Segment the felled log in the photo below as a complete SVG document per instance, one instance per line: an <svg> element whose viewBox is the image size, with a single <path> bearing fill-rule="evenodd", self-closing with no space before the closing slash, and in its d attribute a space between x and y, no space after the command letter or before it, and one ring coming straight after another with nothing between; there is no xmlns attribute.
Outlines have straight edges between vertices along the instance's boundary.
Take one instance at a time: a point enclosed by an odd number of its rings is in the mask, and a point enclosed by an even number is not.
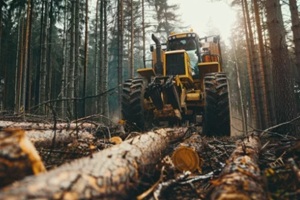
<svg viewBox="0 0 300 200"><path fill-rule="evenodd" d="M201 168L203 164L202 153L203 146L201 144L203 141L201 137L197 132L190 137L179 144L175 149L173 153L171 158L174 165L176 169L182 172L188 171L192 172L192 173L197 171L200 172L203 170Z"/></svg>
<svg viewBox="0 0 300 200"><path fill-rule="evenodd" d="M32 143L28 139L25 135L24 130L8 128L1 131L0 132L0 187L7 185L17 180L23 179L24 177L29 175L38 174L45 171L45 168L38 153Z"/></svg>
<svg viewBox="0 0 300 200"><path fill-rule="evenodd" d="M70 143L71 143L75 140L90 142L96 139L96 137L88 131L84 130L80 130L76 131L72 130L60 130L56 131L49 129L51 130L27 130L25 131L26 135L33 144L38 148L40 147L47 148L53 147L55 143L55 147L60 146L65 146Z"/></svg>
<svg viewBox="0 0 300 200"><path fill-rule="evenodd" d="M26 122L1 121L0 121L0 128L13 128L22 129L26 135L36 148L40 148L47 149L62 146L66 146L71 143L75 140L80 140L84 142L90 143L96 139L95 135L91 134L91 132L96 133L99 127L98 128L96 124L83 122L81 123L59 123L55 124L51 123Z"/></svg>
<svg viewBox="0 0 300 200"><path fill-rule="evenodd" d="M208 195L210 199L218 200L241 199L258 199L260 200L267 199L264 189L263 179L262 179L258 163L259 152L261 147L259 137L253 134L249 136L245 139L237 144L236 148L233 152L228 160L226 165L222 171L218 179L212 181L213 189Z"/></svg>
<svg viewBox="0 0 300 200"><path fill-rule="evenodd" d="M185 134L187 130L185 127L178 129L162 129L137 136L131 139L94 154L90 157L79 159L36 177L29 177L12 185L5 188L0 191L0 199L28 199L32 198L49 199L127 199L132 198L132 195L136 195L136 191L141 179L145 174L154 169L155 164L161 159L170 142L182 138Z"/></svg>
<svg viewBox="0 0 300 200"><path fill-rule="evenodd" d="M55 128L56 130L65 129L69 130L84 129L93 129L97 128L97 125L90 123L85 122L77 123L57 123L55 124L51 123L31 122L23 122L5 121L1 121L0 119L0 128L13 128L17 127L21 129L28 130L33 130L31 129L38 130L44 130L53 129Z"/></svg>

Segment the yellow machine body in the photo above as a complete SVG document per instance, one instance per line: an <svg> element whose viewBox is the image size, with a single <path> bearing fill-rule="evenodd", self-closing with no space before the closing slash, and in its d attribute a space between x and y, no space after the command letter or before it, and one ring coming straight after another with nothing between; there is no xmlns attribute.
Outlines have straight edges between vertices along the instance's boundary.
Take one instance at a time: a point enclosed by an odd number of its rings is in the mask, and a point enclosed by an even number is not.
<svg viewBox="0 0 300 200"><path fill-rule="evenodd" d="M158 109L156 107L153 112L155 118L162 119L175 118L182 119L182 115L188 115L192 114L197 110L202 110L205 104L203 91L204 89L203 81L205 74L213 72L222 72L221 61L221 54L219 42L214 36L210 42L209 37L200 39L196 33L192 32L186 32L184 33L172 33L168 38L167 45L167 49L162 49L160 44L156 44L156 48L152 48L152 67L148 68L138 69L137 73L146 78L150 82L153 78L174 76L173 81L176 87L180 88L179 97L178 97L180 108L175 108L169 103L167 95L162 94L163 107ZM194 50L198 57L197 62L192 66L190 57L188 53L189 51L188 47L181 47L171 47L177 41L179 42L184 41L194 43ZM193 74L193 66L198 71L197 75ZM158 81L162 82L166 81L166 78L162 78ZM152 103L152 99L150 98L146 104ZM161 69L158 71L158 64L160 64ZM148 110L154 107L147 106Z"/></svg>

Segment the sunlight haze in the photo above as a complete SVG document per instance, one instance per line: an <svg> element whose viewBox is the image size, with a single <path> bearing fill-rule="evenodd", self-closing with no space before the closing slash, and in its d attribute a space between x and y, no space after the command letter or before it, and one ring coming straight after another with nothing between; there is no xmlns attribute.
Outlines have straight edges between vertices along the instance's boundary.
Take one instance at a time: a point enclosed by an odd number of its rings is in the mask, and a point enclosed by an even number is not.
<svg viewBox="0 0 300 200"><path fill-rule="evenodd" d="M236 17L235 10L230 7L226 1L217 1L213 2L210 0L171 0L170 3L174 3L179 5L179 12L181 15L181 19L183 20L184 26L191 28L201 36L208 34L210 28L214 28L213 29L217 28L224 39L229 39L231 27L234 22Z"/></svg>

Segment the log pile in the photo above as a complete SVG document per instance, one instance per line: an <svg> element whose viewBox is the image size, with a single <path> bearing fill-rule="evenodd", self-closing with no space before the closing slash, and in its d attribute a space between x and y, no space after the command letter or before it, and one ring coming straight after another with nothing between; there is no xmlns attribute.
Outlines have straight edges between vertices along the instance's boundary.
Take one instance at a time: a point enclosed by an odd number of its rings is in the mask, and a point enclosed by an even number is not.
<svg viewBox="0 0 300 200"><path fill-rule="evenodd" d="M187 128L161 129L144 133L132 133L125 137L119 134L106 132L101 138L96 133L99 129L99 124L93 123L86 123L81 127L60 125L62 126L55 126L39 124L39 128L33 129L30 123L5 124L12 127L16 126L24 128L25 132L20 130L8 129L9 135L2 131L0 135L0 165L5 160L10 149L23 149L36 152L33 147L20 145L9 148L8 143L20 144L20 137L26 135L29 139L35 145L43 160L51 170L35 176L35 167L18 168L18 179L26 178L0 189L0 199L113 199L178 199L182 200L195 199L295 199L299 197L300 169L300 140L292 137L267 134L260 135L254 134L241 138L226 137L210 138L205 137L197 130L191 137L187 138ZM185 161L186 168L181 168L182 164L171 159L175 152L182 147L189 149L196 161L188 162L181 155L176 159ZM11 159L6 172L1 170L6 167L0 167L0 183L13 173ZM53 169L58 158L65 162L72 160L73 161ZM65 158L61 153L73 154L77 153L82 155ZM35 162L24 162L20 158L13 160L31 164ZM11 179L7 184L15 180ZM179 142L174 144L174 140ZM84 158L73 160L80 157Z"/></svg>
<svg viewBox="0 0 300 200"><path fill-rule="evenodd" d="M156 164L162 157L163 153L170 143L183 137L186 133L187 129L181 128L179 129L162 129L138 136L95 154L91 157L83 158L62 166L49 172L36 177L29 177L23 180L3 189L0 194L0 199L28 199L32 198L55 199L93 199L97 198L106 199L126 199L137 193L136 189L143 175L153 170Z"/></svg>

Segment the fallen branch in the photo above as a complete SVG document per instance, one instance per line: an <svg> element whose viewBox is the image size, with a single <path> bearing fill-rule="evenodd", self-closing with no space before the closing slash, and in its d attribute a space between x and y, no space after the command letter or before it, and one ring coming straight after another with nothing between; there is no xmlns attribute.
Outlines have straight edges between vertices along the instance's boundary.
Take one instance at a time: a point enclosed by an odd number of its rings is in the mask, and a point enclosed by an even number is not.
<svg viewBox="0 0 300 200"><path fill-rule="evenodd" d="M288 125L300 119L300 116L297 117L289 121L284 122L268 128L263 131L260 133L260 137L261 137L268 132L274 129L281 127L285 125Z"/></svg>
<svg viewBox="0 0 300 200"><path fill-rule="evenodd" d="M168 188L174 185L179 183L181 181L186 179L191 173L192 172L187 171L186 172L182 172L184 173L180 175L174 179L169 180L165 182L163 182L157 185L157 187L153 194L155 200L158 200L161 195L163 192L164 191Z"/></svg>

